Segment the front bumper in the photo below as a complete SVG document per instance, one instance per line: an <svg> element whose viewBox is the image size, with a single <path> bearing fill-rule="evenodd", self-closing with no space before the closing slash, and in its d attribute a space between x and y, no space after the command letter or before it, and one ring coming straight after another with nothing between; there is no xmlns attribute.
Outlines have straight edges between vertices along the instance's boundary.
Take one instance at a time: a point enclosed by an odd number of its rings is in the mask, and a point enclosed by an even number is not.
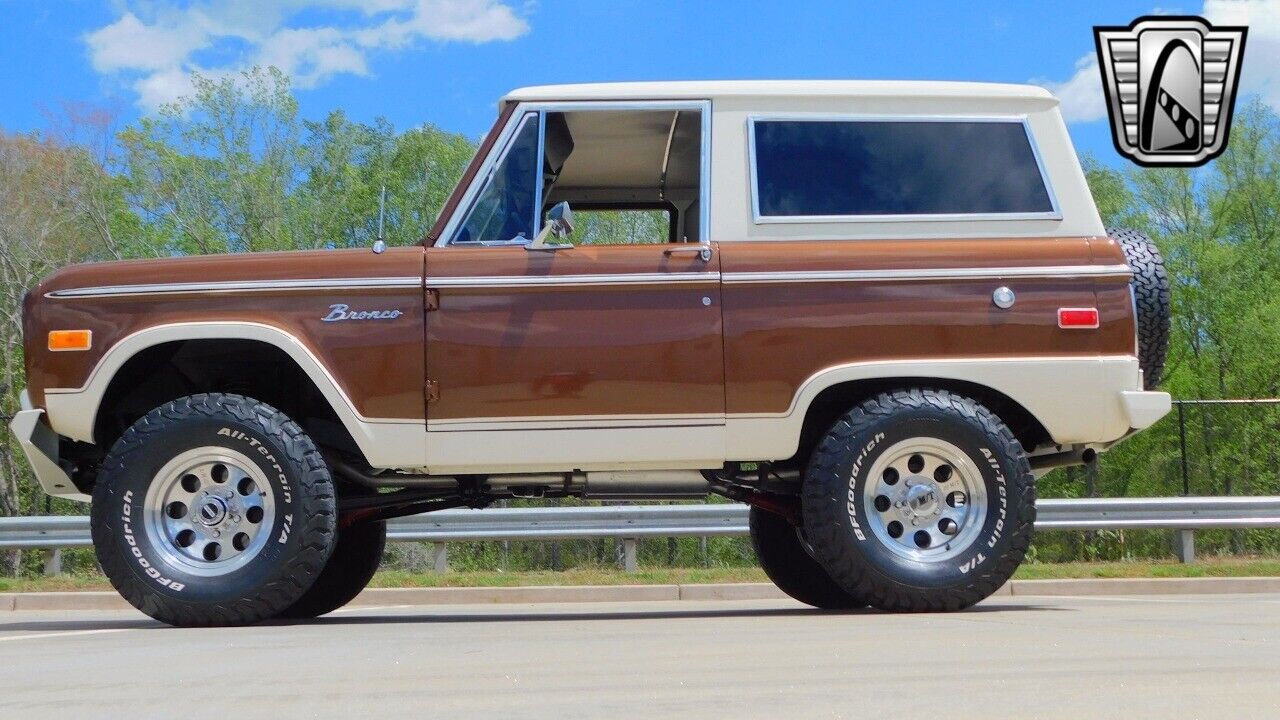
<svg viewBox="0 0 1280 720"><path fill-rule="evenodd" d="M42 489L49 495L89 502L90 498L77 489L66 472L59 464L59 438L45 421L43 409L32 408L24 391L22 398L23 409L16 414L10 424L11 430L16 437Z"/></svg>

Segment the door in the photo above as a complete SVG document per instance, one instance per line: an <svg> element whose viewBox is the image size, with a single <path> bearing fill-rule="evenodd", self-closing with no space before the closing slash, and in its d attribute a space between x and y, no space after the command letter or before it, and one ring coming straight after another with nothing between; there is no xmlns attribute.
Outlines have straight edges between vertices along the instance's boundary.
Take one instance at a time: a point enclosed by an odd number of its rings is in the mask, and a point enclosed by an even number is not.
<svg viewBox="0 0 1280 720"><path fill-rule="evenodd" d="M437 309L427 314L427 373L436 398L428 403L428 457L431 473L473 473L693 467L717 467L723 462L724 384L718 256L711 246L653 244L536 251L518 247L436 247L427 249L427 285Z"/></svg>
<svg viewBox="0 0 1280 720"><path fill-rule="evenodd" d="M426 332L428 471L443 474L648 469L720 468L724 460L725 403L718 252L706 239L705 188L709 108L705 102L600 103L523 104L512 110L469 185L455 195L457 214L444 223L438 243L426 250L428 306ZM578 207L577 229L549 250L543 214L559 202Z"/></svg>

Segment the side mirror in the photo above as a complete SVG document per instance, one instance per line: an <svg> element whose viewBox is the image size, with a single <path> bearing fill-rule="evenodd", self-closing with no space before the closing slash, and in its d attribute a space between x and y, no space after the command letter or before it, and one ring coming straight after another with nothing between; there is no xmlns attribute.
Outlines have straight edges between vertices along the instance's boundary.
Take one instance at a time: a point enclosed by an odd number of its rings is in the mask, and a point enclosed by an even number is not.
<svg viewBox="0 0 1280 720"><path fill-rule="evenodd" d="M573 230L573 214L568 202L562 201L552 207L548 212L548 224L551 226L553 234L561 238L569 236Z"/></svg>
<svg viewBox="0 0 1280 720"><path fill-rule="evenodd" d="M546 243L548 236L553 234L558 238L568 237L573 232L572 213L571 208L567 202L561 201L552 207L547 214L547 221L533 242L523 246L529 251L570 249L574 246L570 243Z"/></svg>

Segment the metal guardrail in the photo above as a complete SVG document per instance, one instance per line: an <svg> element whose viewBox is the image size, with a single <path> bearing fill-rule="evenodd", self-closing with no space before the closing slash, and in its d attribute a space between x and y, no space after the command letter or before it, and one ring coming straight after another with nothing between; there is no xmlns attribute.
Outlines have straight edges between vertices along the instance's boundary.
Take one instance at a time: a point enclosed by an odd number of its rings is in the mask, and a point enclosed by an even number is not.
<svg viewBox="0 0 1280 720"><path fill-rule="evenodd" d="M388 521L390 542L422 541L440 543L467 541L544 540L611 538L630 540L652 537L746 536L748 507L740 504L697 504L690 505L517 508L442 511ZM1191 531L1200 529L1280 527L1280 497L1181 497L1167 498L1045 499L1037 502L1037 530L1164 529ZM0 518L0 549L85 547L91 545L87 516L39 516L35 517Z"/></svg>

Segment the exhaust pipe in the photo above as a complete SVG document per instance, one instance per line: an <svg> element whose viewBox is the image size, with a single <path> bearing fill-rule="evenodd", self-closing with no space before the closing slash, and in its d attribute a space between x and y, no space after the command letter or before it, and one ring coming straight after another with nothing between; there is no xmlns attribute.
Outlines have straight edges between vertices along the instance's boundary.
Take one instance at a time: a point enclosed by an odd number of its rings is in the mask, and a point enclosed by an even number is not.
<svg viewBox="0 0 1280 720"><path fill-rule="evenodd" d="M1095 461L1097 457L1097 451L1092 448L1084 448L1082 449L1030 457L1029 462L1031 469L1038 472L1056 468L1089 464Z"/></svg>
<svg viewBox="0 0 1280 720"><path fill-rule="evenodd" d="M576 495L593 499L676 499L705 497L710 491L708 482L699 470L659 470L655 471L624 471L549 473L516 475L493 475L482 479L484 487L492 493L509 493L518 497L540 497L549 493ZM369 473L341 461L331 461L332 468L346 479L371 488L401 487L447 490L458 489L459 481L455 476L412 474L387 471Z"/></svg>
<svg viewBox="0 0 1280 720"><path fill-rule="evenodd" d="M657 471L587 472L583 497L594 499L673 499L705 497L710 491L709 483L699 470L668 470Z"/></svg>

